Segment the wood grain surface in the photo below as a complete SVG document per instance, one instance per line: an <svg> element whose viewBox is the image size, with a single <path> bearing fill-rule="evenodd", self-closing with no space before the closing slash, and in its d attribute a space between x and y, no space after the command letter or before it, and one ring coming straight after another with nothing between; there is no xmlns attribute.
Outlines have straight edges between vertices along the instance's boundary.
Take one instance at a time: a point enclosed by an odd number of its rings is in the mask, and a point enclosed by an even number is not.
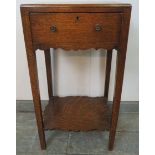
<svg viewBox="0 0 155 155"><path fill-rule="evenodd" d="M118 46L119 40L120 31L121 19L121 14L117 13L92 13L94 14L86 13L31 13L30 16L31 27L33 43L34 45L38 45L38 48L45 47L61 48L66 49L81 49L94 48L98 49L103 47L107 49L112 49ZM51 33L50 29L52 25L56 27L56 31ZM101 29L100 31L96 31L96 25L100 25Z"/></svg>
<svg viewBox="0 0 155 155"><path fill-rule="evenodd" d="M75 131L87 131L96 129L99 130L109 130L110 126L110 110L107 105L104 97L98 97L94 98L90 97L80 97L76 96L78 97L54 97L54 102L50 102L47 106L44 113L44 124L45 129L59 129Z"/></svg>

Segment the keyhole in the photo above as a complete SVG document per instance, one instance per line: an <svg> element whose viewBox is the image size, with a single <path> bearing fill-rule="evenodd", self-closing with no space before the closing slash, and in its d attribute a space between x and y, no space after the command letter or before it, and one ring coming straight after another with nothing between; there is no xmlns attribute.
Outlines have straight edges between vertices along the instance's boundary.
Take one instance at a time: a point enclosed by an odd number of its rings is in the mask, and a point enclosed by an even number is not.
<svg viewBox="0 0 155 155"><path fill-rule="evenodd" d="M77 16L76 19L79 20L79 18L81 17Z"/></svg>

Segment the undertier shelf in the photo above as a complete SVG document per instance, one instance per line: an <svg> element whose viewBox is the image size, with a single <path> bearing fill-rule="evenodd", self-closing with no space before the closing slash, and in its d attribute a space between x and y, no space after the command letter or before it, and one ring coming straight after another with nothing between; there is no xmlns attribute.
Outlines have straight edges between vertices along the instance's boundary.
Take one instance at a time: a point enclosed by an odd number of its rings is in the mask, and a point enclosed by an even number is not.
<svg viewBox="0 0 155 155"><path fill-rule="evenodd" d="M109 108L104 97L82 97L78 96L80 97L54 97L53 100L49 101L49 103L46 107L44 113L44 128L47 129L59 129L71 131L79 131L100 130L109 130L110 126L110 121L111 113Z"/></svg>

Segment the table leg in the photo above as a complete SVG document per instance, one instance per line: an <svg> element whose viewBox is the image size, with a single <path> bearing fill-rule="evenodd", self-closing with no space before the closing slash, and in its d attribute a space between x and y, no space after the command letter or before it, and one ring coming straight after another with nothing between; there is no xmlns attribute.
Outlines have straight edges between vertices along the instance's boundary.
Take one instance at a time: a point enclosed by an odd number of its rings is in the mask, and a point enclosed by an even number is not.
<svg viewBox="0 0 155 155"><path fill-rule="evenodd" d="M29 73L30 77L31 85L32 92L34 105L35 113L37 123L38 131L40 142L41 149L46 149L46 145L44 129L43 122L42 111L40 97L39 85L38 78L37 68L36 55L35 51L29 52L31 51L27 52L27 57L29 69Z"/></svg>
<svg viewBox="0 0 155 155"><path fill-rule="evenodd" d="M108 101L109 84L110 80L111 63L112 55L112 50L107 50L106 66L106 70L105 75L106 75L105 80L105 84L104 97L107 98Z"/></svg>
<svg viewBox="0 0 155 155"><path fill-rule="evenodd" d="M131 12L131 8L124 8L124 12L121 17L122 17L122 21L121 30L122 30L120 34L120 42L118 47L116 48L118 49L117 54L116 74L115 81L115 86L113 102L112 111L112 115L110 131L109 140L109 150L111 150L113 149L115 137L117 124L119 111L121 97L122 89L123 80L125 64L126 54L127 48L128 36L130 20Z"/></svg>
<svg viewBox="0 0 155 155"><path fill-rule="evenodd" d="M53 96L52 81L52 73L51 60L50 49L47 49L44 51L45 57L46 70L47 78L48 92L49 96L49 100L51 100Z"/></svg>
<svg viewBox="0 0 155 155"><path fill-rule="evenodd" d="M126 52L122 51L118 51L117 53L117 57L116 72L115 86L113 102L112 111L111 125L110 129L109 142L109 150L112 150L113 149L115 137L117 124L119 112L120 102L121 98L122 88L124 72L125 62Z"/></svg>

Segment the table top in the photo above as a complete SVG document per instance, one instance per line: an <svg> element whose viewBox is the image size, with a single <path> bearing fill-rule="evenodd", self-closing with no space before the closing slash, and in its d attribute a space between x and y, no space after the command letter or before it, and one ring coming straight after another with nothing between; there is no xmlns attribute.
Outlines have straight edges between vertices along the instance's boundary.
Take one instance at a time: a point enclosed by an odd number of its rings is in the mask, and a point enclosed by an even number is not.
<svg viewBox="0 0 155 155"><path fill-rule="evenodd" d="M51 7L71 7L69 6L74 7L129 7L132 5L128 3L109 3L95 4L41 4L35 3L37 4L21 4L21 7L48 7L46 6Z"/></svg>
<svg viewBox="0 0 155 155"><path fill-rule="evenodd" d="M124 12L124 8L125 9L131 8L131 4L125 3L104 3L102 4L23 4L20 6L21 8L31 12L63 12L95 12Z"/></svg>

